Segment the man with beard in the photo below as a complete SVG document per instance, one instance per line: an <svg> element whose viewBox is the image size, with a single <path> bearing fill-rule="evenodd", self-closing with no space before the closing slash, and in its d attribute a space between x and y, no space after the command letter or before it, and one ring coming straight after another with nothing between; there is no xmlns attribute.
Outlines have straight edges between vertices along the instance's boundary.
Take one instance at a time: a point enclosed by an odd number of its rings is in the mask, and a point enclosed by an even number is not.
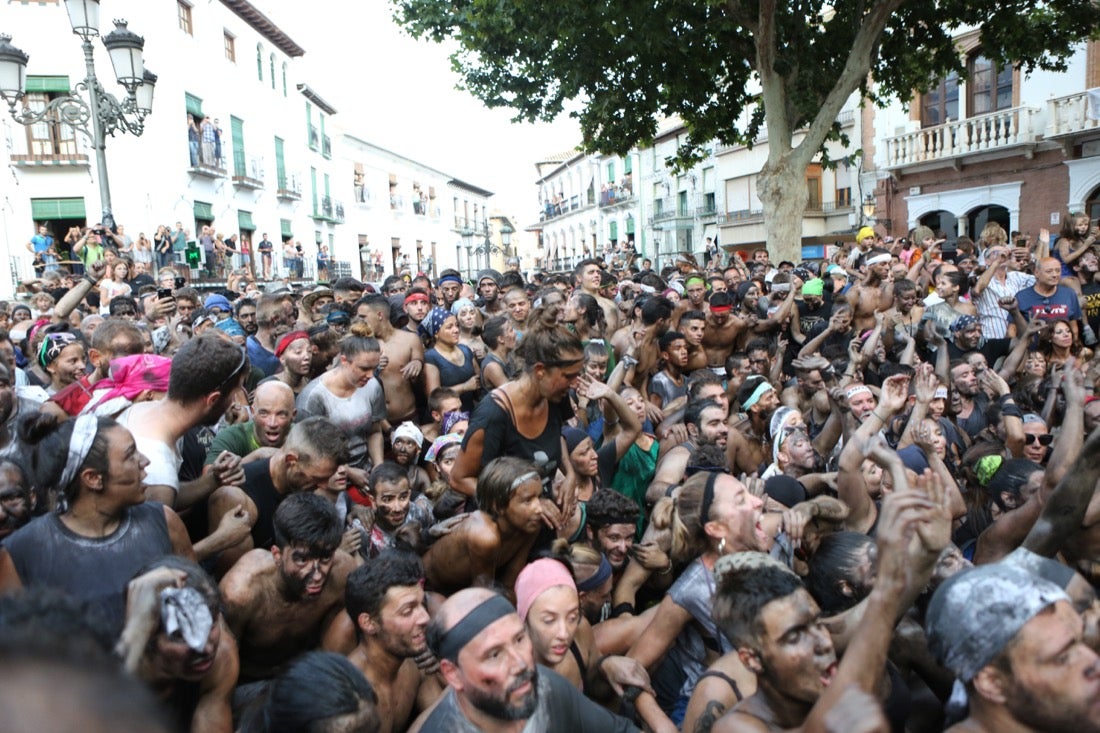
<svg viewBox="0 0 1100 733"><path fill-rule="evenodd" d="M369 477L368 489L373 503L373 512L367 511L368 517L363 528L369 537L369 547L364 548L364 554L373 557L387 549L393 548L399 537L414 549L418 549L419 539L422 530L426 531L432 523L431 510L411 501L412 495L406 469L398 463L386 461L373 468Z"/></svg>
<svg viewBox="0 0 1100 733"><path fill-rule="evenodd" d="M771 383L764 377L755 375L747 378L737 392L737 400L745 417L731 426L726 450L727 458L732 471L751 474L770 461L770 445L769 424L771 416L779 405L778 395Z"/></svg>
<svg viewBox="0 0 1100 733"><path fill-rule="evenodd" d="M533 647L522 620L509 602L489 589L469 588L457 593L444 602L427 628L428 643L439 660L441 673L449 686L437 706L414 726L412 730L437 731L466 731L533 730L543 733L612 733L638 730L628 721L612 714L587 698L557 673L535 664Z"/></svg>
<svg viewBox="0 0 1100 733"><path fill-rule="evenodd" d="M1100 658L1082 639L1083 620L1060 587L1021 568L1004 562L981 566L954 576L938 588L929 606L926 623L930 652L965 685L969 704L967 719L948 729L948 733L979 733L1010 730L1052 733L1071 730L1086 733L1100 732Z"/></svg>
<svg viewBox="0 0 1100 733"><path fill-rule="evenodd" d="M181 510L202 502L218 487L241 482L239 458L227 453L219 456L212 465L212 470L197 480L180 483L179 473L183 460L177 446L185 434L195 426L213 426L222 416L249 373L249 361L244 349L217 335L210 334L190 339L176 353L172 361L167 397L162 400L134 404L118 416L117 420L133 434L138 450L150 460L144 481L147 499Z"/></svg>
<svg viewBox="0 0 1100 733"><path fill-rule="evenodd" d="M252 399L252 420L227 426L218 431L207 451L205 463L207 467L213 466L219 455L226 451L240 458L242 465L261 459L271 457L277 449L282 447L292 426L296 414L294 393L291 388L281 381L266 381L257 386Z"/></svg>
<svg viewBox="0 0 1100 733"><path fill-rule="evenodd" d="M952 386L958 402L955 412L955 424L973 439L987 426L986 409L989 405L989 398L980 386L979 379L973 367L967 361L955 360L950 363L950 375ZM998 387L1004 386L999 396L1010 393L1010 389L1003 379L998 379Z"/></svg>
<svg viewBox="0 0 1100 733"><path fill-rule="evenodd" d="M10 460L0 458L0 541L4 540L16 530L28 523L36 506L36 497L30 490L22 467Z"/></svg>
<svg viewBox="0 0 1100 733"><path fill-rule="evenodd" d="M639 519L642 511L633 500L610 489L602 489L595 492L586 504L588 544L607 558L614 572L616 578L620 575L632 553L636 534L639 530Z"/></svg>
<svg viewBox="0 0 1100 733"><path fill-rule="evenodd" d="M348 463L348 442L346 433L323 417L312 417L294 425L290 430L283 445L269 457L257 459L243 466L243 477L239 486L222 486L211 494L208 505L210 527L216 527L226 515L243 511L248 515L251 531L230 547L224 548L219 559L219 567L226 568L251 549L270 547L277 539L276 517L278 508L288 496L300 492L312 491L324 486L340 466Z"/></svg>
<svg viewBox="0 0 1100 733"><path fill-rule="evenodd" d="M425 631L430 619L424 604L423 569L419 559L412 553L390 550L382 553L373 561L358 568L349 575L345 595L345 609L357 631L358 644L348 656L349 661L362 672L377 694L381 727L378 733L393 733L406 730L414 711L426 709L441 694L440 686L435 677L422 674L415 659L427 652Z"/></svg>
<svg viewBox="0 0 1100 733"><path fill-rule="evenodd" d="M1012 340L1008 338L983 338L983 327L981 321L975 316L961 316L952 323L950 329L951 337L947 342L948 355L950 359L959 359L971 352L979 352L984 356L986 364L994 364L999 359L1009 353L1011 346Z"/></svg>
<svg viewBox="0 0 1100 733"><path fill-rule="evenodd" d="M646 497L647 504L653 504L665 495L670 488L678 485L683 481L690 457L694 451L703 446L714 445L726 450L730 431L726 423L727 414L715 400L708 399L690 403L685 411L684 420L689 440L670 449L660 460L657 466L654 478L647 490Z"/></svg>
<svg viewBox="0 0 1100 733"><path fill-rule="evenodd" d="M217 586L200 566L177 556L167 556L146 566L127 586L126 622L117 649L128 672L146 684L163 704L180 729L198 733L231 733L233 726L231 702L239 671L237 645L221 613L221 597Z"/></svg>
<svg viewBox="0 0 1100 733"><path fill-rule="evenodd" d="M504 307L499 298L501 274L493 269L486 269L478 273L477 290L480 297L480 311L484 320L497 315L504 315Z"/></svg>
<svg viewBox="0 0 1100 733"><path fill-rule="evenodd" d="M867 599L860 624L838 666L832 637L819 608L798 577L784 565L760 553L739 553L720 559L715 567L716 585L713 617L724 635L732 642L743 665L757 676L757 690L712 726L713 733L772 733L792 729L818 730L823 718L851 684L874 696L885 667L886 657L895 624L923 590L950 535L950 516L946 509L943 488L938 481L923 478L913 490L893 494L886 499L877 532L878 565L873 588Z"/></svg>
<svg viewBox="0 0 1100 733"><path fill-rule="evenodd" d="M257 315L257 304L252 298L241 298L235 302L234 307L236 319L241 325L247 336L252 336L256 334L258 330Z"/></svg>
<svg viewBox="0 0 1100 733"><path fill-rule="evenodd" d="M406 331L395 329L390 320L390 304L384 295L367 295L357 303L357 312L362 314L366 323L371 327L374 337L380 342L385 367L377 371L385 396L388 420L392 426L416 417L417 410L415 388L419 386L424 362L424 349L420 338ZM408 298L415 297L411 293Z"/></svg>
<svg viewBox="0 0 1100 733"><path fill-rule="evenodd" d="M454 303L460 296L463 285L461 275L457 270L451 269L445 269L440 275L436 283L436 291L439 298L440 306L449 311Z"/></svg>
<svg viewBox="0 0 1100 733"><path fill-rule="evenodd" d="M226 620L240 647L241 681L248 682L270 678L287 662L302 653L319 647L324 633L343 607L346 578L354 566L354 559L339 549L344 529L335 507L326 499L311 493L298 493L285 500L274 513L274 543L269 549L255 549L243 556L223 578L220 585L224 600Z"/></svg>
<svg viewBox="0 0 1100 733"><path fill-rule="evenodd" d="M749 321L732 315L732 300L728 292L720 292L711 294L709 301L709 312L706 318L702 345L706 355L706 366L720 376L726 377L726 361L732 352L735 343L749 326Z"/></svg>
<svg viewBox="0 0 1100 733"><path fill-rule="evenodd" d="M1100 261L1094 252L1089 251L1077 259L1073 264L1074 277L1063 280L1070 288L1078 289L1084 300L1083 306L1085 323L1092 334L1091 340L1088 331L1083 332L1083 341L1090 346L1096 342L1097 335L1100 331L1100 284L1097 280L1097 274L1100 269Z"/></svg>

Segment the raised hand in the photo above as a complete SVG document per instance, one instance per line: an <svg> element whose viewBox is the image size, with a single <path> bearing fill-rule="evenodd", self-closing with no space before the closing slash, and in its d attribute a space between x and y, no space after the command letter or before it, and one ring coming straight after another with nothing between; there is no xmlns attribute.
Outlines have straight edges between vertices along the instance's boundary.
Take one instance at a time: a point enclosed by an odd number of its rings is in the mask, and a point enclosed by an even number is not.
<svg viewBox="0 0 1100 733"><path fill-rule="evenodd" d="M915 394L918 402L926 404L932 401L935 397L935 392L941 385L934 369L933 365L926 363L918 366L914 378Z"/></svg>
<svg viewBox="0 0 1100 733"><path fill-rule="evenodd" d="M909 376L899 374L887 378L883 383L880 393L879 404L892 414L902 410L908 398L908 388Z"/></svg>

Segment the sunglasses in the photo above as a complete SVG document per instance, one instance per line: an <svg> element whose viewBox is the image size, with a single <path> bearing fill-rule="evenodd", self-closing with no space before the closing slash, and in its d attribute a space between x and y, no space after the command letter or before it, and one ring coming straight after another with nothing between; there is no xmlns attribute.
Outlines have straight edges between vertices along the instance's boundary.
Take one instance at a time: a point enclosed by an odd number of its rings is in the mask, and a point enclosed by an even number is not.
<svg viewBox="0 0 1100 733"><path fill-rule="evenodd" d="M1037 442L1042 446L1046 447L1051 445L1054 437L1050 434L1039 435L1029 434L1025 434L1025 442L1029 445Z"/></svg>

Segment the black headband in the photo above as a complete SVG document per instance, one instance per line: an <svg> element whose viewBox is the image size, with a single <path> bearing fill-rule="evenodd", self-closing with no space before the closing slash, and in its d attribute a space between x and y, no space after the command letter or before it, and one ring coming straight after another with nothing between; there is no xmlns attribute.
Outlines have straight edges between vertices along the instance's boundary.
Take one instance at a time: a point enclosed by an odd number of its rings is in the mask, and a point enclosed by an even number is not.
<svg viewBox="0 0 1100 733"><path fill-rule="evenodd" d="M576 587L578 592L582 592L594 590L600 586L610 578L612 574L612 568L605 555L601 554L600 563L596 572L590 577L583 581L576 582Z"/></svg>
<svg viewBox="0 0 1100 733"><path fill-rule="evenodd" d="M440 636L434 651L437 657L455 662L462 649L488 626L503 617L518 612L503 596L495 595L479 604L449 630Z"/></svg>
<svg viewBox="0 0 1100 733"><path fill-rule="evenodd" d="M700 524L702 525L709 521L709 515L714 499L714 490L715 484L720 472L714 471L709 474L705 486L700 509Z"/></svg>

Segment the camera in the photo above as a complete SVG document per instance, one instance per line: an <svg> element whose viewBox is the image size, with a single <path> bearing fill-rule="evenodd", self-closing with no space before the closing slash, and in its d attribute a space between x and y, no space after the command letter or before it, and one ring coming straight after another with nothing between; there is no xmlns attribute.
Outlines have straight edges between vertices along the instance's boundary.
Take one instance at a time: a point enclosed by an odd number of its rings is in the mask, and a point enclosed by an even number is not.
<svg viewBox="0 0 1100 733"><path fill-rule="evenodd" d="M186 285L186 280L181 276L176 276L174 279L174 289L180 289Z"/></svg>

